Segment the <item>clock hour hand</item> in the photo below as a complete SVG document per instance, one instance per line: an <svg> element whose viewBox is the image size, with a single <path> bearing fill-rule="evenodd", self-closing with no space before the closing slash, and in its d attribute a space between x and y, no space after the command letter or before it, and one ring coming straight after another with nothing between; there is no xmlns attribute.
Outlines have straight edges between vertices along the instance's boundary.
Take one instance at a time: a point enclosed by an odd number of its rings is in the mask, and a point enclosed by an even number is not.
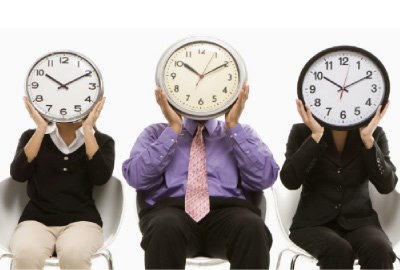
<svg viewBox="0 0 400 270"><path fill-rule="evenodd" d="M185 63L183 63L183 66L194 73L199 76L201 76L196 70L189 65Z"/></svg>
<svg viewBox="0 0 400 270"><path fill-rule="evenodd" d="M341 86L328 78L324 76L323 78L336 86L337 86L341 89L337 90L339 91L337 92L342 91L342 87L343 86ZM343 90L346 92L348 92L348 91L345 87ZM348 87L347 85L346 87Z"/></svg>
<svg viewBox="0 0 400 270"><path fill-rule="evenodd" d="M202 76L205 76L223 67L227 67L229 62L225 62L225 63L209 71Z"/></svg>
<svg viewBox="0 0 400 270"><path fill-rule="evenodd" d="M46 73L45 76L47 77L51 80L55 82L61 86L57 89L64 88L68 90L68 87L65 85L64 85L60 82L51 76Z"/></svg>
<svg viewBox="0 0 400 270"><path fill-rule="evenodd" d="M65 87L70 84L84 77L89 76L91 76L89 75L93 72L92 71L88 71L83 75L78 77L73 80L70 81L65 84L64 84L57 88L59 89L63 87Z"/></svg>

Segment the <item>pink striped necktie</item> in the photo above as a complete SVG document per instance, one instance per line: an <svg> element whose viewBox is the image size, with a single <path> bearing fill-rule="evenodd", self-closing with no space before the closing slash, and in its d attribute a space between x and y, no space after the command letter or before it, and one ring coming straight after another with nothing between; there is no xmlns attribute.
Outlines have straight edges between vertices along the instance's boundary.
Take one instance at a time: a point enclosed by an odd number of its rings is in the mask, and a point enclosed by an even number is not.
<svg viewBox="0 0 400 270"><path fill-rule="evenodd" d="M185 196L185 212L189 214L195 222L199 222L210 210L210 206L208 188L208 183L206 161L206 154L204 140L202 134L204 127L201 123L198 127L197 132L192 142L190 152L189 164L188 173L188 177Z"/></svg>

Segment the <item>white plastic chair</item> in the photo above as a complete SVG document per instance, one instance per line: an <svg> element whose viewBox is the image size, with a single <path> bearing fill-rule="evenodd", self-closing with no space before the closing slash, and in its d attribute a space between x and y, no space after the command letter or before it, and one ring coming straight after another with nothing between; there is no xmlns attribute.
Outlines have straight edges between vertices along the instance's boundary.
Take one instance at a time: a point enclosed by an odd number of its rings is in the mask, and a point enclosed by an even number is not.
<svg viewBox="0 0 400 270"><path fill-rule="evenodd" d="M103 220L103 228L104 242L103 247L96 252L91 258L104 257L107 261L109 270L113 270L113 264L111 252L107 248L112 242L116 236L119 230L122 218L124 202L124 196L121 181L113 176L107 183L101 186L95 186L93 190L93 196L97 208ZM20 183L8 178L0 182L0 246L6 253L0 255L0 259L13 257L9 247L10 240L20 217L25 207L29 200L26 189L27 183ZM58 266L58 258L52 257L45 261L46 266Z"/></svg>
<svg viewBox="0 0 400 270"><path fill-rule="evenodd" d="M206 266L214 266L222 264L227 263L227 261L223 259L206 257L202 256L191 258L186 258L186 265L199 267ZM249 194L250 199L254 205L258 207L261 211L261 219L265 220L267 208L266 200L265 196L263 192L256 192ZM137 192L136 200L136 204L137 214L139 214L142 209L144 209L147 205L144 198L144 194L141 192Z"/></svg>
<svg viewBox="0 0 400 270"><path fill-rule="evenodd" d="M289 245L288 247L280 252L278 258L276 268L278 270L280 266L283 254L289 252L293 254L290 265L290 269L295 269L295 265L298 258L300 257L304 258L310 262L315 264L319 261L306 251L300 248L289 239L289 229L292 223L292 219L295 214L300 198L302 188L295 190L288 190L280 182L273 186L273 193L277 218L279 222L281 230ZM389 194L384 195L379 193L374 186L370 182L369 187L369 192L373 207L378 214L379 219L383 229L388 236L393 245L393 250L396 252L400 245L400 194L395 190ZM358 260L355 260L355 265L358 265Z"/></svg>

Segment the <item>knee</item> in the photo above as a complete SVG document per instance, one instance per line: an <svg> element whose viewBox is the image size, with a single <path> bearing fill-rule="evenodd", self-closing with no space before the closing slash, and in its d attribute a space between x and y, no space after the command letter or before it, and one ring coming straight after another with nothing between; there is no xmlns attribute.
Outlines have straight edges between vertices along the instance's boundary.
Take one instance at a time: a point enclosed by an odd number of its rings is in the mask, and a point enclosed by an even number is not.
<svg viewBox="0 0 400 270"><path fill-rule="evenodd" d="M37 268L39 269L43 268L46 259L50 257L50 256L46 250L40 249L38 245L31 243L27 242L20 245L16 247L12 250L13 256L13 263L14 267L12 268L31 269Z"/></svg>
<svg viewBox="0 0 400 270"><path fill-rule="evenodd" d="M389 241L388 240L380 239L372 239L369 241L367 241L361 245L358 252L358 256L360 260L360 264L363 261L370 260L378 262L379 261L390 262L394 262L396 258L396 256Z"/></svg>
<svg viewBox="0 0 400 270"><path fill-rule="evenodd" d="M237 237L243 241L246 241L246 243L251 245L259 243L267 244L265 245L270 248L272 244L272 236L270 233L263 220L257 216L252 216L250 217L243 217L237 220L236 224L237 226Z"/></svg>
<svg viewBox="0 0 400 270"><path fill-rule="evenodd" d="M90 269L92 252L88 250L83 247L77 246L71 246L67 247L63 247L62 249L57 249L57 254L59 261L61 269Z"/></svg>
<svg viewBox="0 0 400 270"><path fill-rule="evenodd" d="M353 264L355 258L353 249L351 245L347 241L343 239L344 240L331 241L327 242L327 243L324 247L321 253L321 257L337 258L342 261L347 262L351 265Z"/></svg>

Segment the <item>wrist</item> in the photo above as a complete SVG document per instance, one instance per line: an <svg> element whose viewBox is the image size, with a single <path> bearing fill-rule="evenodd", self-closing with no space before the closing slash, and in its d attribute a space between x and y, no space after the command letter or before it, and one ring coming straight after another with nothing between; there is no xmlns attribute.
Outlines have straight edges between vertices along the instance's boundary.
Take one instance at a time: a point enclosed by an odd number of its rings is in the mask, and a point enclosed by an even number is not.
<svg viewBox="0 0 400 270"><path fill-rule="evenodd" d="M365 136L361 137L362 140L366 149L368 149L372 148L372 147L374 143L374 138L371 136Z"/></svg>
<svg viewBox="0 0 400 270"><path fill-rule="evenodd" d="M174 123L169 125L170 127L175 133L180 134L182 131L182 124L180 123Z"/></svg>
<svg viewBox="0 0 400 270"><path fill-rule="evenodd" d="M227 129L231 129L235 127L238 123L239 122L226 122L226 127Z"/></svg>
<svg viewBox="0 0 400 270"><path fill-rule="evenodd" d="M323 135L323 133L312 133L311 137L318 143L319 143Z"/></svg>

